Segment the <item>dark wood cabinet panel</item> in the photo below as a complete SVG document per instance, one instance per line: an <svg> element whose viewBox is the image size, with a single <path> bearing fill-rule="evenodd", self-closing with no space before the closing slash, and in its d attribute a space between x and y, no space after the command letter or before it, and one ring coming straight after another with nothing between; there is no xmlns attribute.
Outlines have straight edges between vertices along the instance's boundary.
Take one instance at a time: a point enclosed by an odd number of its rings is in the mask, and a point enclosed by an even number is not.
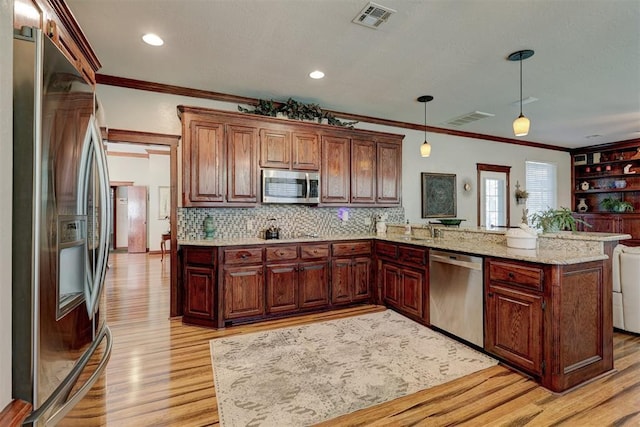
<svg viewBox="0 0 640 427"><path fill-rule="evenodd" d="M183 158L189 158L191 162L184 162L183 171L183 206L198 206L204 203L217 203L224 202L225 196L225 176L226 170L225 161L224 125L219 123L193 120L189 124L189 137L184 139L183 150Z"/></svg>
<svg viewBox="0 0 640 427"><path fill-rule="evenodd" d="M489 289L486 300L487 329L485 332L486 350L533 374L542 374L542 328L543 324L542 303L542 296L537 294L498 286L489 285Z"/></svg>
<svg viewBox="0 0 640 427"><path fill-rule="evenodd" d="M376 143L371 140L363 140L353 139L351 145L351 203L362 203L371 204L375 203L376 199Z"/></svg>
<svg viewBox="0 0 640 427"><path fill-rule="evenodd" d="M371 258L365 257L354 259L352 264L353 276L353 292L352 301L358 301L369 300L371 297L372 277L371 272L372 265Z"/></svg>
<svg viewBox="0 0 640 427"><path fill-rule="evenodd" d="M300 308L325 307L329 304L328 291L329 286L328 275L328 261L317 261L315 262L306 262L299 265L298 277L300 301Z"/></svg>
<svg viewBox="0 0 640 427"><path fill-rule="evenodd" d="M260 166L264 168L270 168L291 169L291 132L284 130L260 129Z"/></svg>
<svg viewBox="0 0 640 427"><path fill-rule="evenodd" d="M223 273L224 319L232 319L246 317L259 316L265 314L264 293L264 282L263 265L256 266L230 267L225 267Z"/></svg>
<svg viewBox="0 0 640 427"><path fill-rule="evenodd" d="M228 151L227 158L227 202L254 203L258 202L257 196L258 180L257 175L259 170L257 166L258 133L257 129L252 127L229 125L227 128L227 147Z"/></svg>
<svg viewBox="0 0 640 427"><path fill-rule="evenodd" d="M214 294L215 270L211 267L199 267L186 265L185 269L184 278L185 281L184 316L188 318L204 319L212 322L215 320L214 301Z"/></svg>
<svg viewBox="0 0 640 427"><path fill-rule="evenodd" d="M402 273L401 290L401 298L400 305L403 311L415 316L421 318L423 314L423 290L425 286L425 277L424 273L418 270L408 269L404 269Z"/></svg>
<svg viewBox="0 0 640 427"><path fill-rule="evenodd" d="M377 174L376 178L377 188L377 196L376 200L378 204L383 204L396 205L401 203L402 163L402 145L398 143L390 143L378 142L377 147Z"/></svg>
<svg viewBox="0 0 640 427"><path fill-rule="evenodd" d="M334 203L343 204L349 203L350 199L350 139L347 137L329 136L323 136L322 141L321 156L322 160L321 165L321 203L328 204Z"/></svg>
<svg viewBox="0 0 640 427"><path fill-rule="evenodd" d="M181 256L183 263L182 272L183 288L184 292L183 299L183 320L187 323L191 323L209 326L215 326L217 320L215 287L216 281L216 260L217 248L186 247L181 250Z"/></svg>
<svg viewBox="0 0 640 427"><path fill-rule="evenodd" d="M350 303L352 299L352 293L351 289L352 281L352 271L351 267L352 261L349 257L348 259L334 259L332 263L331 278L331 302L334 304Z"/></svg>
<svg viewBox="0 0 640 427"><path fill-rule="evenodd" d="M294 131L292 135L292 161L291 168L297 170L309 170L318 171L320 168L321 151L320 146L320 141L317 134L300 132L296 132Z"/></svg>
<svg viewBox="0 0 640 427"><path fill-rule="evenodd" d="M384 303L396 308L400 308L401 290L400 286L401 276L400 267L390 263L384 262L383 261L380 273L382 281L382 298Z"/></svg>
<svg viewBox="0 0 640 427"><path fill-rule="evenodd" d="M267 313L275 313L293 311L298 310L298 269L297 264L284 264L280 265L270 265L266 267L267 277L266 275L267 295L267 299L266 303Z"/></svg>

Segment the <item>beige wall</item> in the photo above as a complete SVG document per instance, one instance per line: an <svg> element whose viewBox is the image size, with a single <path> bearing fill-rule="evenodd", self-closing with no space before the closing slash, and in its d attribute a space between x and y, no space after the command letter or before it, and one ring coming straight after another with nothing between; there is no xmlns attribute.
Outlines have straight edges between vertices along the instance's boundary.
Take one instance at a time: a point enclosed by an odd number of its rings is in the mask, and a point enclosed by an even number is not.
<svg viewBox="0 0 640 427"><path fill-rule="evenodd" d="M12 36L13 16L13 0L0 0L0 50L2 57L0 61L0 200L6 203L12 199L12 147L13 143L12 124L12 106L13 40ZM0 412L11 400L11 268L12 214L11 209L0 209Z"/></svg>
<svg viewBox="0 0 640 427"><path fill-rule="evenodd" d="M526 189L525 174L525 161L532 160L552 162L558 164L558 205L570 207L570 158L568 153L563 152L439 134L426 134L433 148L431 157L424 159L419 156L419 146L424 140L424 132L384 126L361 123L355 127L407 135L403 143L403 203L407 218L414 222L426 222L421 216L421 193L420 172L454 173L457 177L457 187L458 217L466 219L465 225L476 225L477 212L476 185L476 162L511 166L511 224L518 224L522 215L522 206L516 205L513 193L516 180ZM237 111L237 104L227 103L99 85L97 91L106 110L109 127L133 130L177 134L181 132L176 106L182 104ZM461 187L466 180L472 184L471 192L464 192Z"/></svg>

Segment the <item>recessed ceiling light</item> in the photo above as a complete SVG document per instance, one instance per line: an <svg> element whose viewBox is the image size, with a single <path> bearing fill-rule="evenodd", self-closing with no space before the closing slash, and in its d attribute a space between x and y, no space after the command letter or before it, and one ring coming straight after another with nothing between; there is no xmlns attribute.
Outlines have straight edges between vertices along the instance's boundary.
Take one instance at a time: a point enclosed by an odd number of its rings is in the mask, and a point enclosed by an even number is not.
<svg viewBox="0 0 640 427"><path fill-rule="evenodd" d="M325 75L322 71L316 70L309 74L310 77L314 79L322 79Z"/></svg>
<svg viewBox="0 0 640 427"><path fill-rule="evenodd" d="M148 34L143 35L142 40L146 43L153 46L161 46L165 43L164 42L158 35L152 33L148 33Z"/></svg>

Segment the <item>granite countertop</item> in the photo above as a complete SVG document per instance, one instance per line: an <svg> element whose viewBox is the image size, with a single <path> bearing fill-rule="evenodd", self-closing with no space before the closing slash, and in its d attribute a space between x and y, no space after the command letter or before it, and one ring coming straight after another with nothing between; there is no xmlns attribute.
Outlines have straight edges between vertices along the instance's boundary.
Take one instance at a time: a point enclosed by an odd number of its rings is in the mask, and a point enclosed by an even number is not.
<svg viewBox="0 0 640 427"><path fill-rule="evenodd" d="M267 245L293 243L302 243L367 239L372 239L411 244L430 248L461 252L484 256L488 256L547 264L575 264L608 259L607 255L602 252L558 249L516 249L507 247L504 242L486 241L479 239L457 239L452 237L442 238L423 238L414 236L410 237L400 234L388 234L384 236L379 236L375 234L353 234L351 235L332 235L313 237L301 237L272 240L266 240L259 238L244 238L201 240L179 240L178 245L221 247L251 245ZM558 235L544 235L539 237L601 242L628 239L628 235L604 233L558 233ZM472 227L458 229L461 231L480 232L484 229L476 230Z"/></svg>

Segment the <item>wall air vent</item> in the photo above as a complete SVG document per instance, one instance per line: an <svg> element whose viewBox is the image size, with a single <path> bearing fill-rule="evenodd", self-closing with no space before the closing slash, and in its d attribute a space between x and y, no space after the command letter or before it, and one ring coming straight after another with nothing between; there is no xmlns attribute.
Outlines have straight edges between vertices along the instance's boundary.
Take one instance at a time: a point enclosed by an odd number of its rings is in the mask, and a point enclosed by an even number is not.
<svg viewBox="0 0 640 427"><path fill-rule="evenodd" d="M386 22L391 15L397 11L371 2L370 1L362 10L351 22L368 27L376 30L382 23Z"/></svg>
<svg viewBox="0 0 640 427"><path fill-rule="evenodd" d="M463 115L447 121L445 123L446 125L457 126L462 126L472 122L486 118L493 117L495 116L495 114L487 113L479 111L474 111L474 112Z"/></svg>

